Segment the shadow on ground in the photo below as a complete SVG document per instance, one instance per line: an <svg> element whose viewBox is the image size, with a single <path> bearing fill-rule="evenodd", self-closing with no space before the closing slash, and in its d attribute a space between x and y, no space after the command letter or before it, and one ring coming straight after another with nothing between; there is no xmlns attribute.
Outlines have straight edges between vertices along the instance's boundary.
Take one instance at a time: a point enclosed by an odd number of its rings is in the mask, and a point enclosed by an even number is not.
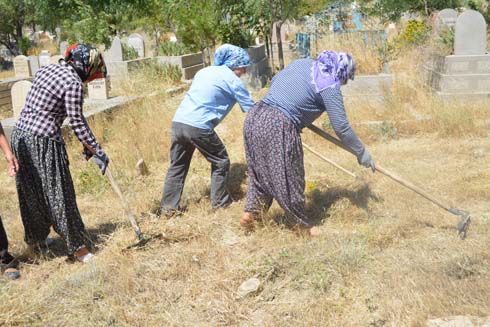
<svg viewBox="0 0 490 327"><path fill-rule="evenodd" d="M23 263L35 264L39 258L43 258L45 260L50 260L59 257L67 256L67 250L64 242L56 233L56 236L52 236L53 240L51 244L45 248L39 248L32 251L30 249L16 258ZM113 233L118 228L119 224L109 223L104 223L92 228L86 229L87 235L87 244L92 252L96 253L100 245L105 243L107 237Z"/></svg>
<svg viewBox="0 0 490 327"><path fill-rule="evenodd" d="M380 198L373 194L368 184L364 184L354 189L349 189L340 187L330 188L324 191L322 190L316 189L308 193L305 208L306 215L312 225L319 225L323 220L328 218L329 214L328 211L334 203L346 197L352 204L361 209L368 210L368 204L371 199L376 202L380 202ZM278 225L284 225L288 228L294 227L297 223L296 221L282 212L272 215L271 217Z"/></svg>

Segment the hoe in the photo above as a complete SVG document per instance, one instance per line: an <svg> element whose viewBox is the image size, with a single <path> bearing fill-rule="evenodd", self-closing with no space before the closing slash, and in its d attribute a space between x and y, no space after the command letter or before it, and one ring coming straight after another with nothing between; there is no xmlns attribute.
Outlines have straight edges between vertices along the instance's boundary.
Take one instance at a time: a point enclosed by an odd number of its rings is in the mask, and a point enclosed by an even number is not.
<svg viewBox="0 0 490 327"><path fill-rule="evenodd" d="M436 205L454 215L458 216L459 220L457 227L458 234L461 239L465 239L471 219L470 212L453 208L443 203L413 184L390 172L386 169L377 164L375 170L378 171L388 177L405 187L413 191ZM311 124L308 128L323 138L331 142L345 150L352 153L352 151L344 145L341 141L319 128ZM353 174L348 172L349 174Z"/></svg>
<svg viewBox="0 0 490 327"><path fill-rule="evenodd" d="M163 234L159 234L151 236L144 236L141 230L136 221L135 216L131 210L128 202L124 196L119 186L116 182L109 168L107 168L105 173L113 189L118 196L123 206L124 210L131 225L138 239L138 242L134 244L128 246L127 249L143 247L150 241L154 239L161 239L164 237ZM96 155L96 151L86 144L84 144L84 147L93 154Z"/></svg>

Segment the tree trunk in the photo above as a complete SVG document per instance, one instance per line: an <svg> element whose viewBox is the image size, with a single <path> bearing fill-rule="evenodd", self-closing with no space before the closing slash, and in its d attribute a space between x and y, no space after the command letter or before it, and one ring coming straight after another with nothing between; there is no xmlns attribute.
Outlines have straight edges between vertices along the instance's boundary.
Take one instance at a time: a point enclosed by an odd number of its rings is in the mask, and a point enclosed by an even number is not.
<svg viewBox="0 0 490 327"><path fill-rule="evenodd" d="M281 21L277 21L275 25L276 29L276 37L278 52L279 63L280 69L284 69L284 60L282 44L281 31L282 26L283 22Z"/></svg>
<svg viewBox="0 0 490 327"><path fill-rule="evenodd" d="M270 50L271 66L272 74L276 73L275 72L274 57L273 40L273 30L274 26L272 26L270 30L270 34L269 38L270 44Z"/></svg>

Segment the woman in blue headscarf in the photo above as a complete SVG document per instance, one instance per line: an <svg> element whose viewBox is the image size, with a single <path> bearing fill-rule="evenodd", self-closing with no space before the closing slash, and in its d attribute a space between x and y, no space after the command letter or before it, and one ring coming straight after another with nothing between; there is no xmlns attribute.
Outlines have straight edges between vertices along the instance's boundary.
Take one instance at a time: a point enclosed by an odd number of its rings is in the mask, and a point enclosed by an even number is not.
<svg viewBox="0 0 490 327"><path fill-rule="evenodd" d="M244 113L255 104L240 77L251 63L248 53L242 48L229 44L224 44L216 50L214 58L214 65L202 69L195 75L191 86L177 110L172 122L170 156L171 161L165 181L159 214L170 216L180 210L180 202L185 180L193 154L196 148L211 164L211 208L220 208L228 206L232 201L226 185L229 173L230 161L224 145L213 129L224 119L237 101Z"/></svg>
<svg viewBox="0 0 490 327"><path fill-rule="evenodd" d="M301 130L309 125L326 110L333 129L342 142L356 154L359 164L374 169L375 165L369 153L350 126L345 113L340 86L346 84L349 79L354 79L355 65L351 55L342 52L324 51L315 59L300 59L293 62L272 79L270 88L265 97L250 110L244 124L244 137L249 179L244 216L240 220L241 225L249 228L262 210L268 210L274 198L300 228L307 230L311 236L319 233L305 214L303 149L300 134Z"/></svg>

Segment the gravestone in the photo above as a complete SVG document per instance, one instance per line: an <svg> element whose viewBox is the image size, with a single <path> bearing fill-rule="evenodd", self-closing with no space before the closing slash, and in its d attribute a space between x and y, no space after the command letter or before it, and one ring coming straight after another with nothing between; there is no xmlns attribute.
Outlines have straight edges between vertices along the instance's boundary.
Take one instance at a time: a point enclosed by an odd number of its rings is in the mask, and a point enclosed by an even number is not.
<svg viewBox="0 0 490 327"><path fill-rule="evenodd" d="M110 49L104 53L104 60L107 62L119 61L123 61L123 53L122 46L120 38L116 36L112 41Z"/></svg>
<svg viewBox="0 0 490 327"><path fill-rule="evenodd" d="M50 57L50 64L59 64L59 60L62 59L64 59L64 56L59 55L55 55Z"/></svg>
<svg viewBox="0 0 490 327"><path fill-rule="evenodd" d="M89 99L102 100L108 99L108 86L107 79L105 78L98 78L88 83L88 95Z"/></svg>
<svg viewBox="0 0 490 327"><path fill-rule="evenodd" d="M39 56L39 66L42 67L50 64L50 60L51 56L50 52L47 50L42 50Z"/></svg>
<svg viewBox="0 0 490 327"><path fill-rule="evenodd" d="M454 49L454 55L483 55L486 51L486 23L481 13L473 10L467 10L458 17L455 28Z"/></svg>
<svg viewBox="0 0 490 327"><path fill-rule="evenodd" d="M449 9L444 9L439 12L436 17L435 22L435 30L436 34L438 34L445 28L453 29L455 27L458 16L458 12L456 10L448 8Z"/></svg>
<svg viewBox="0 0 490 327"><path fill-rule="evenodd" d="M60 44L60 55L65 56L66 49L68 48L69 44L67 41L62 41Z"/></svg>
<svg viewBox="0 0 490 327"><path fill-rule="evenodd" d="M142 36L140 34L134 33L129 36L128 41L128 45L136 50L138 54L138 58L144 58L145 56L145 51L144 40Z"/></svg>
<svg viewBox="0 0 490 327"><path fill-rule="evenodd" d="M24 80L14 83L11 90L12 104L13 117L17 118L18 117L19 117L22 109L25 103L27 95L32 85L32 83Z"/></svg>
<svg viewBox="0 0 490 327"><path fill-rule="evenodd" d="M38 56L33 56L35 55L27 57L29 58L29 63L31 71L31 76L35 76L40 67L39 63L39 59Z"/></svg>
<svg viewBox="0 0 490 327"><path fill-rule="evenodd" d="M15 77L30 77L31 75L31 71L29 63L29 58L25 56L21 55L15 57L13 63L14 67Z"/></svg>

